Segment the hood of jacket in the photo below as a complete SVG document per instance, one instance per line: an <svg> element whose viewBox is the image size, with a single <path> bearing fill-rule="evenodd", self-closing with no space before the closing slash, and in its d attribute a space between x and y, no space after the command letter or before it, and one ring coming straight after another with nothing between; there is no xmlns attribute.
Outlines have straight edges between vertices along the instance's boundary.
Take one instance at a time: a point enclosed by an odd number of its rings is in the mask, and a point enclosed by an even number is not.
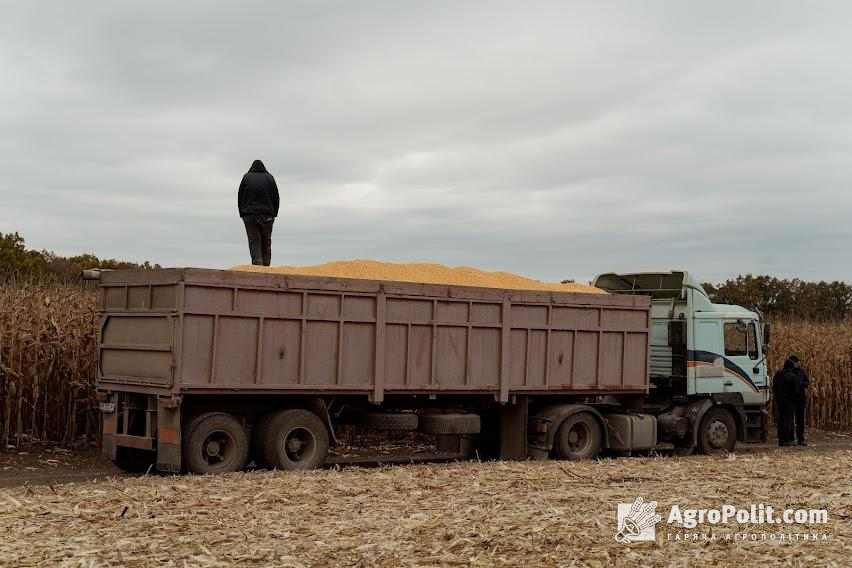
<svg viewBox="0 0 852 568"><path fill-rule="evenodd" d="M248 172L261 172L268 173L262 161L256 158L253 162Z"/></svg>

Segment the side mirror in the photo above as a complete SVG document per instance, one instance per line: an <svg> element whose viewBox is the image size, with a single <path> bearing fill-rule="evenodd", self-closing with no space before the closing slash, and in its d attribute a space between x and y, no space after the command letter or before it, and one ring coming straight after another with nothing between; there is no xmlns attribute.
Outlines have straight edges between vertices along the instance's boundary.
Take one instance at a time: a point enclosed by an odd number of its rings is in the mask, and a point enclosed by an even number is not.
<svg viewBox="0 0 852 568"><path fill-rule="evenodd" d="M770 342L770 335L771 337L770 329L770 325L768 322L763 324L763 335L764 353Z"/></svg>

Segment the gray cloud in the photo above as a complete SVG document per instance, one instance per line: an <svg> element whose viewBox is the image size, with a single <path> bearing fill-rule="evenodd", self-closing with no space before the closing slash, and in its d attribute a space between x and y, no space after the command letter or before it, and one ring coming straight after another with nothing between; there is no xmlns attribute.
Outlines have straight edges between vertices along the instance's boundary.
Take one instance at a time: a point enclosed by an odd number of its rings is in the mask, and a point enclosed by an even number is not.
<svg viewBox="0 0 852 568"><path fill-rule="evenodd" d="M34 247L183 265L225 267L247 261L243 230L235 211L236 184L253 158L262 157L282 187L283 209L275 231L274 262L302 264L345 258L433 261L515 271L543 279L588 278L599 271L686 268L709 280L749 272L852 281L850 213L852 76L847 71L852 48L845 25L852 10L843 2L821 4L819 10L797 3L775 3L772 10L744 3L543 3L410 2L168 3L24 3L7 8L0 26L0 232L19 230Z"/></svg>

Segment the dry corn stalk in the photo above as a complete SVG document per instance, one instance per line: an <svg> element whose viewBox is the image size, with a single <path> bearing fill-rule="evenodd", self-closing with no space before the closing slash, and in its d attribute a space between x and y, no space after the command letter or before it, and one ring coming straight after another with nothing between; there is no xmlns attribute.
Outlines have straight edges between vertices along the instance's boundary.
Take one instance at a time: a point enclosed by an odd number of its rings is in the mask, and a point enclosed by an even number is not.
<svg viewBox="0 0 852 568"><path fill-rule="evenodd" d="M83 439L88 440L97 439L99 423L94 396L94 364L97 329L97 294L92 290L84 290L79 287L27 284L23 285L7 285L0 288L0 442L2 448L28 441L54 442L69 445Z"/></svg>
<svg viewBox="0 0 852 568"><path fill-rule="evenodd" d="M810 426L825 429L852 429L852 321L844 323L817 323L798 320L786 320L773 323L769 355L770 381L772 373L781 368L785 359L790 355L798 355L811 381L808 390L807 422ZM771 411L774 417L774 407Z"/></svg>

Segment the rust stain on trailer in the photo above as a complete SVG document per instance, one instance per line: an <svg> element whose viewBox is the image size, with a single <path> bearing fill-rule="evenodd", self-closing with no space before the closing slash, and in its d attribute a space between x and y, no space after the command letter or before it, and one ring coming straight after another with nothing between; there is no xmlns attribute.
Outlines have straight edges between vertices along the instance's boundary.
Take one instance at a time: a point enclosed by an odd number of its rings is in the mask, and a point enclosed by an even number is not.
<svg viewBox="0 0 852 568"><path fill-rule="evenodd" d="M161 426L158 431L158 442L165 444L178 444L180 441L180 437L179 433L177 429L164 427Z"/></svg>

